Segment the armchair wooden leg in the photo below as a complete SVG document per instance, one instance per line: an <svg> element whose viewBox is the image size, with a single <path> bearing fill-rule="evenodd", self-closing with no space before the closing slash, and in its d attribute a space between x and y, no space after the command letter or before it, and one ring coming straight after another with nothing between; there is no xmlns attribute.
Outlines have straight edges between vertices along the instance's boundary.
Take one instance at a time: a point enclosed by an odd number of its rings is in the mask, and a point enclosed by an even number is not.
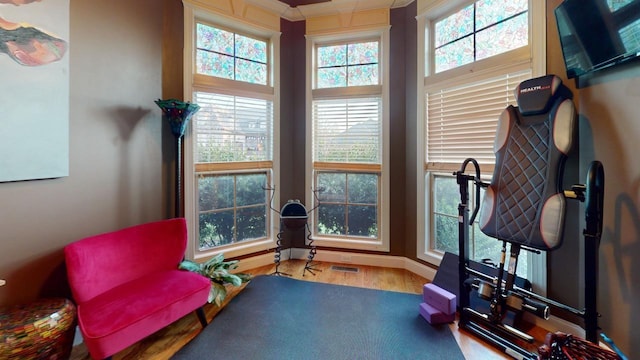
<svg viewBox="0 0 640 360"><path fill-rule="evenodd" d="M208 324L205 313L203 307L199 307L201 308L196 309L196 313L201 324L203 328L207 326Z"/></svg>

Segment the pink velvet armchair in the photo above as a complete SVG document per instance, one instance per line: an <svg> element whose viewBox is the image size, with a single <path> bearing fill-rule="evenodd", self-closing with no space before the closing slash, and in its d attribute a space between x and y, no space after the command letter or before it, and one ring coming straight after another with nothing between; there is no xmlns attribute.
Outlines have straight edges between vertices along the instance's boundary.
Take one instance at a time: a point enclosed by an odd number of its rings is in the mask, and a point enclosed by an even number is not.
<svg viewBox="0 0 640 360"><path fill-rule="evenodd" d="M207 324L202 307L206 303L211 285L209 279L195 273L177 269L186 249L187 233L185 219L178 218L144 224L86 238L69 244L64 248L68 279L77 308L78 324L91 357L95 359L107 358L195 310L203 326Z"/></svg>

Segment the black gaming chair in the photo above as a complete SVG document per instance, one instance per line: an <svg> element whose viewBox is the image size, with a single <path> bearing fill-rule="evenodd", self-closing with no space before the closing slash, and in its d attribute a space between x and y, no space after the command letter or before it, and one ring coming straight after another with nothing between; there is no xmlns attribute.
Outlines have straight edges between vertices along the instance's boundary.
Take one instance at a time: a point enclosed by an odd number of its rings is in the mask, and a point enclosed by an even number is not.
<svg viewBox="0 0 640 360"><path fill-rule="evenodd" d="M600 162L591 163L586 185L575 185L568 191L562 190L564 163L577 135L576 115L571 93L557 76L550 75L522 82L515 90L518 107L510 106L500 115L495 142L496 163L491 183L481 182L479 166L474 159L466 159L460 170L454 174L460 187L461 201L459 208L459 285L460 327L471 331L517 358L534 359L538 356L514 344L510 339L517 338L530 342L534 340L531 336L503 322L506 313L527 311L548 320L550 306L561 308L584 318L587 340L597 342L596 286L597 280L597 251L602 225L602 201L604 186L604 173ZM514 284L518 255L522 249L537 252L554 250L562 245L567 198L586 201L585 257L585 310L579 310L546 298ZM473 225L478 211L480 231L503 242L501 259L496 276L489 276L470 267L468 256L469 227ZM489 313L483 313L471 308L469 296L472 290L476 290L479 296L490 302ZM487 188L480 208L476 207L470 217L468 185L475 185L476 198L480 199L480 188ZM475 174L464 174L469 163L475 167ZM505 267L509 244L509 259Z"/></svg>

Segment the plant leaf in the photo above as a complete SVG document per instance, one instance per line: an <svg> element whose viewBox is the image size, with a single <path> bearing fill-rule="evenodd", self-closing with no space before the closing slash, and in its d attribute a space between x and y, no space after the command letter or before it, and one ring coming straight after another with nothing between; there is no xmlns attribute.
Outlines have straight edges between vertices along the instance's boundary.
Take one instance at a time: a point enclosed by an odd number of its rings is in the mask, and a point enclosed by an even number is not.
<svg viewBox="0 0 640 360"><path fill-rule="evenodd" d="M178 266L179 269L185 270L198 273L204 275L202 270L200 264L194 262L190 260L183 260Z"/></svg>
<svg viewBox="0 0 640 360"><path fill-rule="evenodd" d="M223 275L222 276L222 280L223 278L224 282L230 283L235 286L240 286L242 283L242 279L236 275L228 273Z"/></svg>
<svg viewBox="0 0 640 360"><path fill-rule="evenodd" d="M222 263L223 263L224 259L224 255L223 253L219 253L210 259L206 262L204 263L208 266L213 266L213 267L217 266Z"/></svg>
<svg viewBox="0 0 640 360"><path fill-rule="evenodd" d="M224 261L224 254L220 253L203 263L198 263L191 260L184 260L177 266L181 269L194 272L209 278L211 282L211 287L208 298L208 303L214 303L218 306L221 306L227 294L226 284L231 284L234 286L239 286L243 283L249 282L253 275L242 273L231 274L229 270L238 268L239 260Z"/></svg>
<svg viewBox="0 0 640 360"><path fill-rule="evenodd" d="M212 282L209 297L208 299L209 303L214 303L218 306L221 306L223 301L226 297L227 291L225 286L217 283Z"/></svg>
<svg viewBox="0 0 640 360"><path fill-rule="evenodd" d="M243 283L245 283L251 281L253 277L251 274L243 273L236 273L235 275L239 277Z"/></svg>

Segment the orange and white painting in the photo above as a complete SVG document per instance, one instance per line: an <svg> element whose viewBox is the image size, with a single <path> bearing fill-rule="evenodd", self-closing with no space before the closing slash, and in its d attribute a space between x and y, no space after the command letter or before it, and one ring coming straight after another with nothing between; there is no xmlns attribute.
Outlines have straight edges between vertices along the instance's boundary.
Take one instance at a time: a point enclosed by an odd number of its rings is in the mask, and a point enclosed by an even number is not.
<svg viewBox="0 0 640 360"><path fill-rule="evenodd" d="M53 178L68 176L69 170L69 0L0 0L0 182Z"/></svg>

